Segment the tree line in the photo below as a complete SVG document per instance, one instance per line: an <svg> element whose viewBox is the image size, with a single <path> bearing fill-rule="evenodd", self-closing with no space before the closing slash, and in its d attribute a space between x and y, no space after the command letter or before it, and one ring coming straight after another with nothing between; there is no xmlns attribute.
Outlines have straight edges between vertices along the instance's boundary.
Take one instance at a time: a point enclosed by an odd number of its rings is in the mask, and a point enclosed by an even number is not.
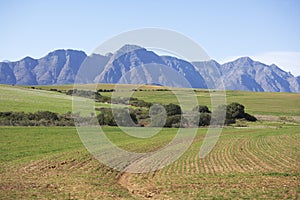
<svg viewBox="0 0 300 200"><path fill-rule="evenodd" d="M14 112L0 112L0 125L5 126L75 126L73 118L76 116L70 112L69 112L65 114L58 114L53 112L47 111L38 111L34 113Z"/></svg>
<svg viewBox="0 0 300 200"><path fill-rule="evenodd" d="M207 106L203 105L199 105L193 108L193 110L189 112L183 113L181 107L175 104L159 105L152 105L150 109L130 109L126 108L122 109L114 109L113 111L109 108L103 108L97 109L101 112L97 116L98 121L100 125L117 126L139 126L162 127L203 127L211 125L217 125L215 126L235 124L238 119L249 121L256 121L257 119L253 116L245 112L245 106L241 104L235 102L228 105L222 105L216 108L212 113Z"/></svg>
<svg viewBox="0 0 300 200"><path fill-rule="evenodd" d="M212 113L206 105L199 105L193 108L193 110L188 112L183 113L180 106L172 103L163 105L148 103L141 100L135 99L131 102L140 102L137 104L133 103L133 105L144 105L137 108L120 108L116 109L106 108L96 108L100 112L96 116L96 121L99 125L116 126L131 126L168 127L203 127L211 125L227 125L234 124L237 119L243 119L249 121L256 121L257 119L253 116L245 112L245 108L242 104L236 103L232 103L226 106L219 106ZM38 111L34 113L14 112L0 112L0 125L17 126L75 126L74 118L82 124L91 124L91 122L95 123L94 113L89 116L80 116L80 113L73 113L69 112L65 114L60 114L48 111Z"/></svg>

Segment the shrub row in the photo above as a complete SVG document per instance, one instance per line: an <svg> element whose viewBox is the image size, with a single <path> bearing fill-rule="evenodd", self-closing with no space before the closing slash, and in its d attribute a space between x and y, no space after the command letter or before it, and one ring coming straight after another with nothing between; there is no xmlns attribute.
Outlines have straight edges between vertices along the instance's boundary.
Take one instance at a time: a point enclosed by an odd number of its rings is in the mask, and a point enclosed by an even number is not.
<svg viewBox="0 0 300 200"><path fill-rule="evenodd" d="M114 109L113 111L109 108L102 108L96 109L101 112L97 116L96 120L92 117L80 117L80 114L75 115L70 112L62 115L48 111L39 111L34 113L14 112L0 112L0 125L23 126L74 126L74 122L73 118L77 119L82 124L91 124L91 120L101 125L116 126L137 126L170 127L190 127L216 125L227 125L235 123L237 119L243 119L249 121L256 121L257 119L253 116L245 112L245 108L242 104L236 103L232 103L228 105L224 105L217 107L212 113L207 106L201 105L196 106L191 112L183 113L180 106L175 104L159 105L150 103L134 98L119 98L113 100L113 103L119 103L128 104L142 108L136 109L130 109L126 108L122 109ZM89 91L83 91L74 90L68 93L70 94L92 98L91 97L96 94ZM187 118L192 119L187 121ZM195 119L190 118L191 116Z"/></svg>
<svg viewBox="0 0 300 200"><path fill-rule="evenodd" d="M188 127L216 125L227 125L235 123L236 119L244 119L248 121L256 121L255 117L247 113L245 113L243 105L237 103L233 103L226 106L220 106L214 110L214 112L210 111L207 106L196 106L191 113L182 113L180 106L174 104L162 105L164 106L154 104L150 109L114 109L114 111L108 108L103 108L97 109L102 112L97 116L98 121L100 125L118 126L140 126L167 127ZM189 115L194 117L194 120L186 120Z"/></svg>
<svg viewBox="0 0 300 200"><path fill-rule="evenodd" d="M74 126L74 123L73 116L70 112L62 115L48 111L39 111L34 113L14 112L0 112L0 125L17 126Z"/></svg>

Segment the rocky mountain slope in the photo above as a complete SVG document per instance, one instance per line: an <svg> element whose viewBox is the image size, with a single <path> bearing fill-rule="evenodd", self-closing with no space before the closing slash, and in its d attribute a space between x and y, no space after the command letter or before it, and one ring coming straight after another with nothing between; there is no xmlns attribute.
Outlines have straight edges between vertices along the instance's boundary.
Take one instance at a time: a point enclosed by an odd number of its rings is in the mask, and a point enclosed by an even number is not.
<svg viewBox="0 0 300 200"><path fill-rule="evenodd" d="M178 87L211 88L222 88L223 83L226 90L266 91L273 92L300 92L300 76L295 77L290 73L284 71L277 66L273 64L269 66L260 62L254 61L248 57L242 57L234 61L223 64L222 65L213 60L202 62L195 62L191 63L171 56L160 56L151 51L141 47L132 45L125 45L113 54L102 55L94 54L87 56L83 51L71 50L56 50L39 59L35 59L26 57L19 61L13 62L0 62L0 84L37 85L66 84L74 83L77 74L77 83L126 83L149 84L157 84Z"/></svg>

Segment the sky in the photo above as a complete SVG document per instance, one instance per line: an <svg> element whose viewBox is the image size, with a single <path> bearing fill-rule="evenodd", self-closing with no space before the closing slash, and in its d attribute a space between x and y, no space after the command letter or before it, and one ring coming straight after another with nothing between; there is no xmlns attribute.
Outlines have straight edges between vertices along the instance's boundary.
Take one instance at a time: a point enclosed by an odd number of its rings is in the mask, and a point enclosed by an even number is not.
<svg viewBox="0 0 300 200"><path fill-rule="evenodd" d="M89 55L101 44L114 36L124 32L142 28L151 27L166 29L178 32L190 38L199 44L211 58L221 63L233 60L241 56L247 56L267 64L276 64L283 69L290 72L294 75L300 76L300 0L213 0L209 1L193 0L178 1L172 0L156 0L148 1L134 0L86 1L66 0L62 1L54 0L50 1L30 0L0 0L0 24L1 28L0 41L0 61L6 60L15 61L27 56L39 58L56 49L72 49L83 50Z"/></svg>

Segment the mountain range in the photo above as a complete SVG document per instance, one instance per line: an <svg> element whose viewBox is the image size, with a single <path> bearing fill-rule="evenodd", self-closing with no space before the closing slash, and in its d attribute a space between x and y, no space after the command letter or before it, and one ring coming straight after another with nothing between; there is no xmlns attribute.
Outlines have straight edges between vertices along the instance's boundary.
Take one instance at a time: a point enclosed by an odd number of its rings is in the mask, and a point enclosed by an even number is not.
<svg viewBox="0 0 300 200"><path fill-rule="evenodd" d="M220 89L224 86L226 90L238 90L268 92L300 92L300 76L296 77L273 64L268 65L255 61L248 57L242 57L230 62L220 64L214 60L194 62L190 62L171 56L160 56L153 52L141 47L133 45L125 45L115 52L104 55L94 54L88 56L85 52L76 50L56 50L39 59L34 59L30 57L26 57L18 61L12 62L6 61L0 63L0 84L35 85L70 84L75 82L80 83L121 83L144 84L156 84L177 87L210 88Z"/></svg>

